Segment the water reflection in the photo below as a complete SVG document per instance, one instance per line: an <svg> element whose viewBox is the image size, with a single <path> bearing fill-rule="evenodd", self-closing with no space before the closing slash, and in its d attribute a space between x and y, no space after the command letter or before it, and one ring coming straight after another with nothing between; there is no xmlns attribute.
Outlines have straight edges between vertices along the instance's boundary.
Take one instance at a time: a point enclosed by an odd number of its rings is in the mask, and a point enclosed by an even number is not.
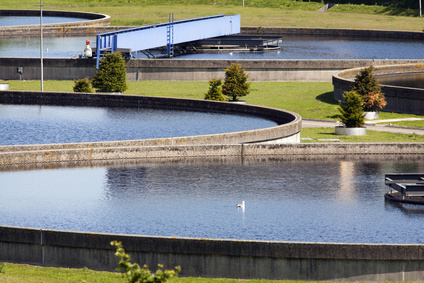
<svg viewBox="0 0 424 283"><path fill-rule="evenodd" d="M147 160L102 164L84 164L92 167L74 167L82 164L71 163L70 169L62 168L42 170L16 171L11 167L3 167L0 176L1 192L0 205L1 209L0 224L7 225L113 233L262 240L389 243L424 243L424 233L420 227L424 217L422 208L407 208L384 202L384 174L391 172L423 172L423 158L407 156L385 157L377 156L373 159L368 157L342 158L299 159L293 158L240 158L204 159L183 159L155 161ZM244 212L235 206L242 201L246 200L246 208Z"/></svg>
<svg viewBox="0 0 424 283"><path fill-rule="evenodd" d="M93 42L92 47L96 40L94 36L80 36L78 37L62 36L60 37L43 37L43 44L44 47L43 58L69 58L76 57L82 54L82 52L85 46L85 42L87 39ZM17 37L13 38L0 38L0 57L9 57L32 58L38 58L40 55L40 47L39 38L33 37ZM25 68L23 77L25 79ZM19 49L19 53L15 51ZM16 79L19 79L18 75Z"/></svg>
<svg viewBox="0 0 424 283"><path fill-rule="evenodd" d="M355 168L355 163L350 161L341 161L340 164L340 189L338 195L338 201L354 202L355 190L354 176Z"/></svg>

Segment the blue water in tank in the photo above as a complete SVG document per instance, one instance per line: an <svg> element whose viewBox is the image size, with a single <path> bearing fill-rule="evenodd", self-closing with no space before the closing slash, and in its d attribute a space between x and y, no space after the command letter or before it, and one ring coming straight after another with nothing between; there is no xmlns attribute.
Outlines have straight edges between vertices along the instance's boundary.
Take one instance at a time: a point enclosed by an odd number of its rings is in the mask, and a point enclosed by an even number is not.
<svg viewBox="0 0 424 283"><path fill-rule="evenodd" d="M214 113L150 109L86 107L23 105L0 105L0 124L2 133L0 137L0 145L44 144L128 140L162 138L202 135L252 130L275 126L275 122L257 117L238 115Z"/></svg>
<svg viewBox="0 0 424 283"><path fill-rule="evenodd" d="M113 165L100 165L92 164L88 167L17 171L15 166L9 171L0 166L0 204L1 208L0 223L4 225L79 231L184 237L283 241L424 244L424 232L422 225L424 218L424 210L421 206L405 205L401 206L385 202L384 174L391 172L423 172L423 159L398 156L395 160L365 157L306 160L274 156L258 159L240 158L163 160L154 162L148 160L128 161ZM235 206L245 200L245 210Z"/></svg>
<svg viewBox="0 0 424 283"><path fill-rule="evenodd" d="M422 51L424 47L424 42L420 41L409 40L369 39L350 39L310 36L285 36L279 50L264 52L227 52L215 54L205 54L201 53L174 57L173 60L184 59L250 59L267 60L290 59L359 59L424 59L424 54ZM76 57L82 54L87 39L91 41L91 47L95 47L95 37L86 36L88 37L66 37L44 38L44 51L43 56L46 58L69 58ZM34 57L36 58L40 56L40 49L39 38L33 37L25 37L21 38L10 38L1 41L0 57ZM146 55L140 52L133 52L132 55L136 58L147 58ZM397 51L402 49L402 53Z"/></svg>
<svg viewBox="0 0 424 283"><path fill-rule="evenodd" d="M40 23L40 17L38 16L0 16L0 26L12 26L35 25L39 25ZM43 16L43 24L54 24L74 22L85 21L89 20L89 19L70 17Z"/></svg>

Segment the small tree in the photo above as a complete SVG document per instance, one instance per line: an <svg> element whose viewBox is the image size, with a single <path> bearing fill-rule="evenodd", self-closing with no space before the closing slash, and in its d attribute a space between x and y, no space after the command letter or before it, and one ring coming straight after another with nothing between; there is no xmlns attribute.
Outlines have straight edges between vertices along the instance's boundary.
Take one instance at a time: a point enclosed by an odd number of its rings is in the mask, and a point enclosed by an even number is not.
<svg viewBox="0 0 424 283"><path fill-rule="evenodd" d="M343 96L345 102L343 103L339 102L339 107L338 109L340 113L338 116L343 124L348 128L352 128L361 127L364 125L365 119L362 106L363 101L361 96L353 91L346 92Z"/></svg>
<svg viewBox="0 0 424 283"><path fill-rule="evenodd" d="M222 92L224 95L229 97L231 101L237 101L238 97L242 97L247 95L250 91L250 82L248 82L249 75L245 73L245 70L241 68L239 64L233 63L225 71L225 80L222 88Z"/></svg>
<svg viewBox="0 0 424 283"><path fill-rule="evenodd" d="M225 101L226 100L222 93L221 87L222 83L222 80L220 79L213 79L209 81L209 89L207 93L205 93L205 100Z"/></svg>
<svg viewBox="0 0 424 283"><path fill-rule="evenodd" d="M92 89L91 82L86 78L78 80L74 80L74 84L73 91L76 92L90 93L94 91Z"/></svg>
<svg viewBox="0 0 424 283"><path fill-rule="evenodd" d="M125 61L121 53L117 52L113 53L108 53L105 58L100 61L99 69L92 80L93 87L103 92L124 92L128 87L126 81L126 66Z"/></svg>
<svg viewBox="0 0 424 283"><path fill-rule="evenodd" d="M357 92L360 96L364 97L366 95L371 92L374 93L379 93L381 92L381 88L378 82L373 73L374 69L375 68L371 65L370 67L362 69L359 74L355 76L354 84L351 90Z"/></svg>
<svg viewBox="0 0 424 283"><path fill-rule="evenodd" d="M354 84L351 90L356 92L362 97L363 101L362 107L364 111L377 111L382 109L387 103L384 96L384 93L381 92L381 87L378 81L375 77L373 73L375 68L371 65L370 67L362 69L359 74L355 76Z"/></svg>
<svg viewBox="0 0 424 283"><path fill-rule="evenodd" d="M176 270L168 270L162 271L163 266L159 264L159 268L153 275L145 264L142 269L137 263L130 263L131 258L130 255L126 254L121 242L116 241L112 241L111 245L117 248L115 255L120 259L119 264L117 270L122 272L123 276L131 283L138 283L136 282L145 283L159 283L164 282L168 279L179 276L177 274L182 270L179 266L174 269Z"/></svg>

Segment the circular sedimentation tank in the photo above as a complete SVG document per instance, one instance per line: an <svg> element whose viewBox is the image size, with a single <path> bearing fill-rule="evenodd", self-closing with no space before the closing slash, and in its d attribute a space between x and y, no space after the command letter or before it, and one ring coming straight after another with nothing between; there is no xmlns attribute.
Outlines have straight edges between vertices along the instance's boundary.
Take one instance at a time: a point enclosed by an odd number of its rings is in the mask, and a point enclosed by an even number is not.
<svg viewBox="0 0 424 283"><path fill-rule="evenodd" d="M152 266L161 263L168 267L178 264L183 265L183 276L230 277L313 280L351 280L355 281L372 280L380 281L389 280L395 281L406 280L412 281L422 278L424 268L422 244L361 244L292 242L268 241L180 238L172 237L106 234L22 228L0 226L0 241L8 251L0 254L6 260L57 266L84 267L113 270L116 266L113 253L109 244L111 239L124 241L124 247L130 249L139 260ZM222 156L222 150L231 150L235 157L247 162L246 155L258 156L267 151L269 155L264 160L285 151L284 156L299 155L307 159L304 155L319 148L323 151L329 145L304 146L264 145L252 146L248 144L228 145L225 149L220 143L202 147L195 145L175 146L173 142L164 148L155 144L144 146L118 142L114 144L103 144L99 149L113 156L110 160L127 158L115 151L114 146L127 153L136 154L136 158L147 158L143 151L163 150L163 155L150 155L158 161L171 153L180 152L178 158L191 156L189 152L200 148L202 158L213 152L215 157ZM68 151L68 158L74 158L78 151L84 151L88 158L83 162L90 167L97 161L92 158L97 149L93 145L75 146L64 145L61 149L54 145L42 152L43 157L32 161L33 166L49 167L45 159L63 149ZM11 148L0 147L3 156L10 155L16 164L29 157L36 148L30 145L21 148L18 154L13 152L19 147ZM293 133L300 129L301 119L294 119L289 130ZM340 145L338 149L344 153L339 153L343 158L350 150L348 145ZM13 254L13 249L26 249L18 255ZM15 170L27 167L24 161ZM329 156L335 153L328 150L323 156ZM246 214L248 212L250 202L246 202ZM346 190L354 190L354 186L347 186ZM77 158L74 162L78 166L81 161ZM351 164L347 162L344 169L348 168ZM290 217L289 213L280 217ZM29 256L23 259L21 254ZM59 160L51 160L53 164ZM349 171L341 169L345 174ZM399 148L407 147L400 144ZM63 97L65 102L69 97ZM85 98L89 102L94 100ZM416 154L420 155L419 148Z"/></svg>
<svg viewBox="0 0 424 283"><path fill-rule="evenodd" d="M110 16L96 13L63 11L55 11L45 10L43 13L43 18L45 21L42 26L48 28L68 26L68 28L73 27L98 26L104 26L109 25L111 20ZM15 36L29 28L39 28L40 22L40 10L0 10L0 18L4 19L2 26L0 26L0 30L9 30L12 32L19 32L13 36ZM61 20L61 18L65 18L67 20ZM7 18L11 18L10 22ZM47 19L52 18L51 21ZM57 22L54 22L56 18Z"/></svg>

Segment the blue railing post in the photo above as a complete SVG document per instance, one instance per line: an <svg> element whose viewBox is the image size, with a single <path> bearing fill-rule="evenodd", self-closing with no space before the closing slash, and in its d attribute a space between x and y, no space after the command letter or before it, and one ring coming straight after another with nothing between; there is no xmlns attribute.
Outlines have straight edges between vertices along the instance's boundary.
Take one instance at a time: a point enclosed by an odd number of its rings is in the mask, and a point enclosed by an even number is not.
<svg viewBox="0 0 424 283"><path fill-rule="evenodd" d="M114 40L112 40L111 53L112 53L116 52L118 49L118 38L117 34L114 34L112 39Z"/></svg>
<svg viewBox="0 0 424 283"><path fill-rule="evenodd" d="M101 35L97 35L96 38L96 69L99 69L100 53L101 47L101 43L102 39Z"/></svg>

